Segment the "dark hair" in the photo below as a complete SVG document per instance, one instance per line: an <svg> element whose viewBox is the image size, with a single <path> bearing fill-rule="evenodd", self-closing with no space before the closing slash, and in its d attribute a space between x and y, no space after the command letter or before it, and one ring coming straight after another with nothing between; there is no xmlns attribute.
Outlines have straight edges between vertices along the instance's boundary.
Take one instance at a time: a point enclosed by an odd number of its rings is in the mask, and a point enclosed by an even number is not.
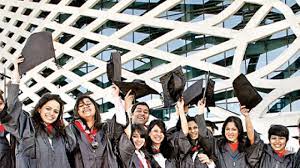
<svg viewBox="0 0 300 168"><path fill-rule="evenodd" d="M222 146L226 144L229 141L226 139L225 132L225 128L229 122L233 122L236 127L237 127L238 131L238 141L239 143L238 150L241 152L245 151L245 148L246 144L243 132L243 127L242 122L240 118L233 116L228 117L225 121L222 127L222 134L223 138L221 142L221 144Z"/></svg>
<svg viewBox="0 0 300 168"><path fill-rule="evenodd" d="M157 125L161 130L164 135L164 138L162 142L161 143L160 147L160 151L165 158L171 158L175 157L174 154L175 153L173 147L167 142L166 131L165 125L163 121L158 119L156 119L151 121L148 127L148 131L147 132L148 136L146 140L146 147L147 151L151 154L154 154L152 150L152 141L149 135L149 134L155 125Z"/></svg>
<svg viewBox="0 0 300 168"><path fill-rule="evenodd" d="M144 125L140 124L132 124L131 129L132 134L131 132L131 139L132 137L133 132L137 131L140 135L142 139L143 138L146 138L148 135Z"/></svg>
<svg viewBox="0 0 300 168"><path fill-rule="evenodd" d="M285 137L288 142L289 136L289 132L287 128L288 127L286 127L282 125L272 125L269 130L268 133L268 139L270 140L271 135L277 135L275 136Z"/></svg>
<svg viewBox="0 0 300 168"><path fill-rule="evenodd" d="M78 107L80 103L81 103L83 99L87 98L88 99L92 102L95 107L95 114L94 118L95 120L94 127L99 130L101 127L101 122L100 109L99 109L97 104L95 100L89 96L87 95L82 95L78 97L75 104L74 109L74 119L81 119L84 124L85 122L85 120L84 120L79 116L78 111Z"/></svg>
<svg viewBox="0 0 300 168"><path fill-rule="evenodd" d="M55 129L61 135L65 135L63 119L64 103L62 99L61 99L59 95L55 94L45 93L40 99L34 108L31 112L33 121L34 121L34 124L37 129L41 129L45 127L44 122L41 117L39 112L37 111L41 108L48 102L52 100L53 100L59 103L60 107L59 114L56 121L54 121L54 123L52 125ZM57 136L58 136L58 134L54 134Z"/></svg>
<svg viewBox="0 0 300 168"><path fill-rule="evenodd" d="M176 130L174 131L180 131L181 129L181 120L179 119L176 124ZM187 122L194 121L196 123L197 123L195 117L191 117L187 115L186 117L187 121Z"/></svg>
<svg viewBox="0 0 300 168"><path fill-rule="evenodd" d="M0 99L4 102L3 92L4 91L0 90Z"/></svg>
<svg viewBox="0 0 300 168"><path fill-rule="evenodd" d="M204 149L204 153L207 154L207 155L209 158L214 160L215 161L216 161L216 157L213 154L212 143L209 139L208 137L201 137L198 133L198 137L196 141L191 139L189 135L188 138L189 142L193 145L198 145L198 144ZM191 122L192 121L196 123L198 127L198 123L196 122L196 118L194 117L187 116L186 119L187 117L187 122ZM199 127L198 129L200 129Z"/></svg>
<svg viewBox="0 0 300 168"><path fill-rule="evenodd" d="M298 127L300 130L300 120L299 118Z"/></svg>
<svg viewBox="0 0 300 168"><path fill-rule="evenodd" d="M145 125L139 124L133 124L131 127L131 135L130 139L132 142L133 143L132 137L134 132L135 132L135 131L139 133L141 138L145 138L145 140L147 139L147 132L144 126ZM141 149L144 153L145 153L146 141L145 141L145 142L145 143Z"/></svg>
<svg viewBox="0 0 300 168"><path fill-rule="evenodd" d="M133 114L135 110L138 105L142 105L147 106L148 110L149 108L149 114L150 112L150 108L146 102L140 102L136 103L132 106L131 111Z"/></svg>

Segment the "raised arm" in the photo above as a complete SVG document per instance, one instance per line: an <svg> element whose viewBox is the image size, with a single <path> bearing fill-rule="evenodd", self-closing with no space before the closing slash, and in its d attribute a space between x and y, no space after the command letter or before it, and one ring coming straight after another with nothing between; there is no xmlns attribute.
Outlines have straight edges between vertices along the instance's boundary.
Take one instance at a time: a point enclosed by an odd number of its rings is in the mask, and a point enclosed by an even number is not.
<svg viewBox="0 0 300 168"><path fill-rule="evenodd" d="M131 90L129 90L125 97L125 111L126 109L127 116L131 116L130 110L129 112L131 105L132 107L132 103L134 99L134 95L129 94L131 93ZM131 121L131 117L129 117L129 121L128 126L124 129L126 130L124 130L128 138L130 139L131 135L131 125L132 125Z"/></svg>
<svg viewBox="0 0 300 168"><path fill-rule="evenodd" d="M7 107L7 113L13 118L11 119L15 121L13 122L17 122L20 114L22 111L22 104L19 100L18 98L19 88L20 79L19 68L19 63L23 62L24 58L19 58L14 61L14 68L13 73L10 84L9 83L8 88ZM11 122L10 122L11 124L13 123Z"/></svg>
<svg viewBox="0 0 300 168"><path fill-rule="evenodd" d="M114 102L116 113L116 122L122 125L122 126L126 126L127 125L127 121L125 111L125 109L122 103L122 101L119 95L120 90L118 86L114 84L113 83L112 89L113 87L113 96Z"/></svg>
<svg viewBox="0 0 300 168"><path fill-rule="evenodd" d="M245 118L246 129L247 131L247 135L251 145L254 144L255 140L255 135L253 126L249 113L249 109L246 108L246 106L240 106L240 111Z"/></svg>
<svg viewBox="0 0 300 168"><path fill-rule="evenodd" d="M22 103L18 100L19 86L20 78L18 64L24 61L23 57L15 60L14 65L14 69L12 78L11 82L8 86L7 108L7 114L10 119L9 119L7 123L3 123L5 126L7 131L9 132L19 140L24 137L29 137L33 135L34 133L34 127L30 119L30 117L28 113L22 111Z"/></svg>
<svg viewBox="0 0 300 168"><path fill-rule="evenodd" d="M197 105L198 107L198 113L195 118L196 122L198 126L199 132L199 136L204 137L206 137L210 135L211 137L214 135L210 134L210 133L206 127L206 125L204 117L204 111L206 103L206 99L205 98L200 100L199 100Z"/></svg>
<svg viewBox="0 0 300 168"><path fill-rule="evenodd" d="M188 134L188 125L186 117L184 110L184 102L183 98L181 98L177 101L176 106L176 113L179 114L180 118L181 126L182 131L186 137Z"/></svg>

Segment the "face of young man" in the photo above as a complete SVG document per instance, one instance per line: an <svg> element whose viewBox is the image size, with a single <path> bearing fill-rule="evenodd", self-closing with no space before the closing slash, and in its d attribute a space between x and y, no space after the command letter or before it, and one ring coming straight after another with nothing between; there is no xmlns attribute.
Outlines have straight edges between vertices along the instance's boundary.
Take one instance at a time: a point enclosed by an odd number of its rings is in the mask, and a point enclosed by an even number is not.
<svg viewBox="0 0 300 168"><path fill-rule="evenodd" d="M137 105L133 113L132 114L132 123L136 124L140 124L145 125L149 118L149 108L145 105Z"/></svg>

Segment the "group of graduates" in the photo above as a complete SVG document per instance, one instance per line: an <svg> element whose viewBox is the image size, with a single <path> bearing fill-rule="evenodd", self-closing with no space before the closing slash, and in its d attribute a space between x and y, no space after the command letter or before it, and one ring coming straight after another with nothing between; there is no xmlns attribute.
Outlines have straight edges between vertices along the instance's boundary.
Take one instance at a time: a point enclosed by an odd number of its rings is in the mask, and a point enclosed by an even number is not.
<svg viewBox="0 0 300 168"><path fill-rule="evenodd" d="M240 111L245 121L247 134L245 137L241 118L233 116L229 117L225 120L222 129L222 136L218 138L214 137L212 132L207 128L204 116L204 111L207 99L202 99L197 102L198 112L194 117L187 116L188 108L183 97L179 98L175 106L178 119L177 125L167 130L164 122L159 119L154 119L147 125L150 109L146 102L140 102L133 104L135 96L130 94L131 90L125 95L124 100L120 97L120 88L113 83L113 94L116 112L112 119L105 122L101 121L100 112L94 99L87 95L78 97L74 107L74 119L66 126L63 121L64 103L59 95L48 93L42 96L30 114L22 110L22 104L18 98L20 77L17 64L23 62L24 58L20 58L15 61L14 75L8 85L7 100L1 97L0 106L0 143L0 167L7 168L15 167L40 168L119 168L175 168L246 168L250 167L259 168L300 168L300 151L296 154L288 152L285 148L289 135L287 127L280 125L272 125L268 133L269 143L265 144L254 129L246 106L241 106ZM8 142L7 134L15 140ZM15 148L10 147L15 144Z"/></svg>
<svg viewBox="0 0 300 168"><path fill-rule="evenodd" d="M113 102L117 113L107 121L103 122L96 101L88 95L82 95L78 97L75 103L72 119L66 126L63 119L64 103L59 95L48 93L42 96L30 114L22 110L22 103L18 99L19 92L20 76L27 67L23 66L23 70L19 70L26 59L28 64L35 62L23 57L15 60L13 74L7 88L7 98L0 96L0 168L98 168L249 168L300 168L300 151L295 154L290 152L285 149L289 136L287 127L280 125L272 125L268 132L269 143L265 144L260 138L259 134L255 131L249 114L250 110L261 100L252 98L249 104L240 99L240 111L245 121L246 135L240 118L235 116L228 117L223 124L221 137L215 137L204 118L204 110L211 102L205 92L213 92L213 88L202 91L202 80L196 83L183 92L185 82L182 72L175 70L161 78L172 82L163 84L165 105L169 106L175 105L177 124L167 130L164 121L156 118L149 123L150 108L146 102L138 102L134 103L137 98L149 94L156 94L155 90L141 82L125 83L114 81L112 87ZM197 114L192 117L188 115L189 107L194 102L197 106ZM27 50L29 55L40 55L46 51L38 47L40 51ZM239 98L250 96L237 92ZM240 85L244 82L235 82L235 85ZM51 36L46 34L51 43ZM169 100L176 97L175 102ZM43 44L38 41L36 45ZM203 96L199 95L203 92Z"/></svg>

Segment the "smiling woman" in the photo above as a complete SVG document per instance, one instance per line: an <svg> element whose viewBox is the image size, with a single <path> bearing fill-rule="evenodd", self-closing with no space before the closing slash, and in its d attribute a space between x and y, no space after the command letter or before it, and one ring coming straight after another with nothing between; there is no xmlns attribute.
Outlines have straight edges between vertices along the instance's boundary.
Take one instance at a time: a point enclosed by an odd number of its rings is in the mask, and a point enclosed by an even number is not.
<svg viewBox="0 0 300 168"><path fill-rule="evenodd" d="M9 120L3 123L7 131L13 135L17 139L16 156L16 168L22 167L27 168L36 167L47 168L70 167L67 156L67 152L71 152L75 145L75 138L73 133L69 129L65 129L62 119L63 111L63 106L64 104L59 95L49 94L43 95L32 111L32 117L26 112L22 111L22 104L18 98L20 76L18 72L18 64L24 60L22 58L15 61L14 67L15 65L14 75L11 82L8 86L7 111L6 115L2 117Z"/></svg>
<svg viewBox="0 0 300 168"><path fill-rule="evenodd" d="M175 160L174 156L175 152L174 146L170 145L173 144L167 140L166 134L166 130L164 122L161 120L152 120L149 125L148 128L148 137L146 141L147 146L146 147L151 156L151 165L157 165L153 167L164 167L168 168L175 167Z"/></svg>
<svg viewBox="0 0 300 168"><path fill-rule="evenodd" d="M61 104L55 100L51 100L49 101L48 101L45 105L38 109L38 111L40 114L41 119L43 120L45 124L51 124L56 121L59 115L60 108Z"/></svg>
<svg viewBox="0 0 300 168"><path fill-rule="evenodd" d="M13 150L14 150L13 146L14 144L12 141L13 138L11 136L10 141L7 139L8 133L5 128L3 124L1 124L1 122L6 122L4 117L2 116L6 115L6 110L7 110L5 102L3 97L2 94L3 93L1 90L0 97L0 168L13 168L14 166L14 158L15 158Z"/></svg>
<svg viewBox="0 0 300 168"><path fill-rule="evenodd" d="M282 125L272 125L269 130L268 132L269 144L263 144L265 143L261 140L250 150L252 150L252 154L248 156L250 156L250 160L251 166L253 166L261 168L278 167L291 168L295 168L294 163L294 154L289 151L285 149L287 142L289 138L289 133L288 128Z"/></svg>
<svg viewBox="0 0 300 168"><path fill-rule="evenodd" d="M119 95L119 90L117 87L113 87L114 91L115 104L117 111L116 115L109 121L101 123L100 111L95 100L87 95L83 95L77 98L74 108L74 119L69 126L73 131L76 137L77 142L75 148L72 152L70 156L70 162L72 167L77 168L95 168L112 167L117 168L121 165L118 164L119 158L115 155L115 151L113 147L118 142L120 137L123 132L123 128L126 124L126 117L124 109L117 109L122 107Z"/></svg>

